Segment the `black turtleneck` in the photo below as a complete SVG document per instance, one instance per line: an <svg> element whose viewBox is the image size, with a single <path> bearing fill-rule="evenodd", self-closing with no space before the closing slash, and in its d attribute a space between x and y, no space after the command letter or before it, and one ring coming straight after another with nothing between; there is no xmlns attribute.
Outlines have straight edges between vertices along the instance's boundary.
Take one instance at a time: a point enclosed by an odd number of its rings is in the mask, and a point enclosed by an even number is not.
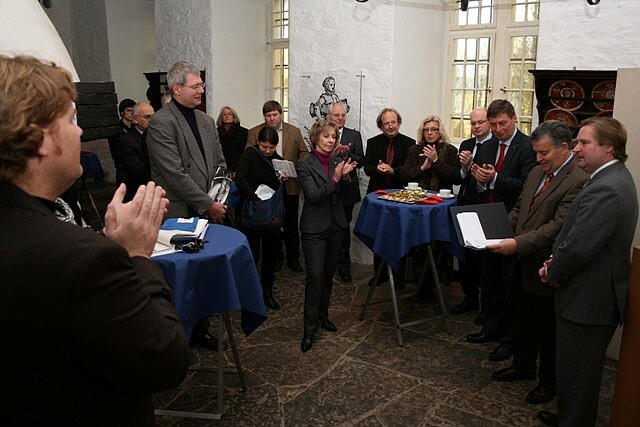
<svg viewBox="0 0 640 427"><path fill-rule="evenodd" d="M202 141L200 133L198 128L196 119L195 114L195 108L189 108L181 104L174 99L172 100L185 118L190 127L197 142L202 155L206 164L206 158Z"/></svg>

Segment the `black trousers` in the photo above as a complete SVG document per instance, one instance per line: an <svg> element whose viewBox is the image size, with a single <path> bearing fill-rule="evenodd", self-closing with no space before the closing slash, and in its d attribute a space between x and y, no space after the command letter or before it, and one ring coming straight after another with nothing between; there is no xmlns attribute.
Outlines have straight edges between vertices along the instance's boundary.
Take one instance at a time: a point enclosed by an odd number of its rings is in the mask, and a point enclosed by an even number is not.
<svg viewBox="0 0 640 427"><path fill-rule="evenodd" d="M479 288L482 262L481 261L481 252L476 250L465 249L465 259L464 263L460 263L460 281L463 292L466 299L477 302L479 301Z"/></svg>
<svg viewBox="0 0 640 427"><path fill-rule="evenodd" d="M343 205L344 207L346 219L348 224L346 229L344 229L343 236L339 253L338 262L338 269L339 273L344 274L350 273L351 269L350 244L351 244L351 233L350 224L352 220L353 216L353 212L355 204L353 203Z"/></svg>
<svg viewBox="0 0 640 427"><path fill-rule="evenodd" d="M300 240L298 223L299 199L299 194L294 195L284 194L284 204L285 212L283 226L282 240L285 246L287 262L299 261L300 249Z"/></svg>
<svg viewBox="0 0 640 427"><path fill-rule="evenodd" d="M536 372L536 362L538 362L538 378L540 383L551 385L556 385L556 332L554 302L554 295L544 295L534 294L525 290L520 283L520 275L518 271L514 272L513 289L513 334L514 354L513 365L517 370L525 372Z"/></svg>
<svg viewBox="0 0 640 427"><path fill-rule="evenodd" d="M511 290L509 284L510 279L512 272L513 257L509 257L484 251L481 255L481 276L480 285L481 293L480 297L481 307L481 312L484 323L483 328L484 333L493 339L500 341L506 344L511 344L512 338Z"/></svg>
<svg viewBox="0 0 640 427"><path fill-rule="evenodd" d="M261 283L264 290L268 290L273 288L275 273L275 263L280 243L280 239L277 231L260 233L261 232L244 231L249 243L256 267L260 266L260 271Z"/></svg>
<svg viewBox="0 0 640 427"><path fill-rule="evenodd" d="M328 318L328 309L332 290L333 278L337 265L339 249L343 234L343 230L334 220L329 229L321 233L302 233L302 247L304 254L306 271L305 286L304 317L304 335L311 335L316 334L319 320Z"/></svg>

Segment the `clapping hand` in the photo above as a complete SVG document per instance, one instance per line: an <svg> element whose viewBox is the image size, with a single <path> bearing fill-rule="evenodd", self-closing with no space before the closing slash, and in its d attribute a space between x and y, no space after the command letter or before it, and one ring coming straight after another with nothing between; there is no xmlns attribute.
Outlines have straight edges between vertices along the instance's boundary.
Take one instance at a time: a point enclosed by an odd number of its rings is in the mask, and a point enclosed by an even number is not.
<svg viewBox="0 0 640 427"><path fill-rule="evenodd" d="M165 197L166 192L162 187L156 186L154 182L150 182L145 186L139 187L133 199L127 203L122 203L127 189L123 183L119 186L107 208L104 231L105 236L124 247L128 252L130 257L137 256L150 257L156 242L159 228L166 213L169 202Z"/></svg>
<svg viewBox="0 0 640 427"><path fill-rule="evenodd" d="M345 179L345 180L349 178L349 173L354 170L357 166L357 162L349 158L348 159L337 164L334 171L334 179L337 183L340 179Z"/></svg>

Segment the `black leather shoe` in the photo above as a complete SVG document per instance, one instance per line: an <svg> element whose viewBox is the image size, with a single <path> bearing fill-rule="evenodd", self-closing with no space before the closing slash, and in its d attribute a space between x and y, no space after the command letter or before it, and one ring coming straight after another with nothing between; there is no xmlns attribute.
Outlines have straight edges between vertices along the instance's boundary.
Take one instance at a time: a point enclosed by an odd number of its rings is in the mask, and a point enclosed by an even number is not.
<svg viewBox="0 0 640 427"><path fill-rule="evenodd" d="M338 328L328 319L321 319L320 322L320 327L325 330L331 332L337 332Z"/></svg>
<svg viewBox="0 0 640 427"><path fill-rule="evenodd" d="M455 306L450 309L450 313L456 315L465 313L470 311L479 310L479 305L478 301L474 301L470 299L465 297L462 302Z"/></svg>
<svg viewBox="0 0 640 427"><path fill-rule="evenodd" d="M214 336L208 331L204 333L193 334L190 339L189 345L192 346L205 348L209 350L216 351L218 350L218 339ZM227 351L228 347L227 343L223 343L223 350Z"/></svg>
<svg viewBox="0 0 640 427"><path fill-rule="evenodd" d="M304 335L302 340L301 343L300 348L303 353L305 353L311 349L313 344L313 335Z"/></svg>
<svg viewBox="0 0 640 427"><path fill-rule="evenodd" d="M280 309L281 307L279 303L277 302L273 296L272 291L265 291L263 295L263 299L266 306L271 309L276 310Z"/></svg>
<svg viewBox="0 0 640 427"><path fill-rule="evenodd" d="M297 260L293 260L295 261L291 261L287 262L287 264L288 268L297 273L302 272L303 270L302 266L300 264Z"/></svg>
<svg viewBox="0 0 640 427"><path fill-rule="evenodd" d="M352 277L350 272L346 271L348 272L343 272L339 273L340 278L341 282L346 283L348 283L352 281Z"/></svg>
<svg viewBox="0 0 640 427"><path fill-rule="evenodd" d="M506 360L512 356L513 352L513 347L502 344L500 344L489 354L488 359L491 361L501 361Z"/></svg>
<svg viewBox="0 0 640 427"><path fill-rule="evenodd" d="M511 364L511 366L495 371L492 375L492 379L496 381L506 382L510 382L524 380L535 380L536 376L535 372L530 372L520 371L516 369Z"/></svg>
<svg viewBox="0 0 640 427"><path fill-rule="evenodd" d="M481 331L477 333L468 334L466 337L466 341L472 343L483 343L491 341L496 341L496 339L490 336L483 331Z"/></svg>
<svg viewBox="0 0 640 427"><path fill-rule="evenodd" d="M526 397L526 402L532 404L539 404L548 402L554 399L556 395L556 389L555 385L539 383L536 387L529 392Z"/></svg>
<svg viewBox="0 0 640 427"><path fill-rule="evenodd" d="M557 426L559 425L558 421L557 414L553 413L552 412L543 410L538 412L537 415L538 420L539 420L544 424L550 426Z"/></svg>

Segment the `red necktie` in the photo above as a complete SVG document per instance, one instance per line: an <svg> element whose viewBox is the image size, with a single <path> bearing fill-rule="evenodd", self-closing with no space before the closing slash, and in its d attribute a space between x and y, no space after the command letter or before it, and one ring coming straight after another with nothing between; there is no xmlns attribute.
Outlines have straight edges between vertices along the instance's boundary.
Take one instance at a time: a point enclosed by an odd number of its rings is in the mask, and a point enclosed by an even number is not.
<svg viewBox="0 0 640 427"><path fill-rule="evenodd" d="M500 151L499 156L497 162L495 166L495 171L498 172L500 171L502 167L504 162L505 152L506 145L504 143L500 143Z"/></svg>
<svg viewBox="0 0 640 427"><path fill-rule="evenodd" d="M549 185L552 179L553 179L553 174L547 174L547 175L541 187L534 196L531 203L531 207L536 202L538 198L542 193Z"/></svg>
<svg viewBox="0 0 640 427"><path fill-rule="evenodd" d="M395 153L394 151L393 140L389 138L386 156L386 163L391 166L393 162Z"/></svg>
<svg viewBox="0 0 640 427"><path fill-rule="evenodd" d="M494 169L495 169L496 173L500 171L502 167L504 162L505 154L506 144L505 144L501 142L499 145L500 147L500 151L499 156ZM494 199L493 194L494 190L490 190L488 195L487 202L489 203L493 203Z"/></svg>

